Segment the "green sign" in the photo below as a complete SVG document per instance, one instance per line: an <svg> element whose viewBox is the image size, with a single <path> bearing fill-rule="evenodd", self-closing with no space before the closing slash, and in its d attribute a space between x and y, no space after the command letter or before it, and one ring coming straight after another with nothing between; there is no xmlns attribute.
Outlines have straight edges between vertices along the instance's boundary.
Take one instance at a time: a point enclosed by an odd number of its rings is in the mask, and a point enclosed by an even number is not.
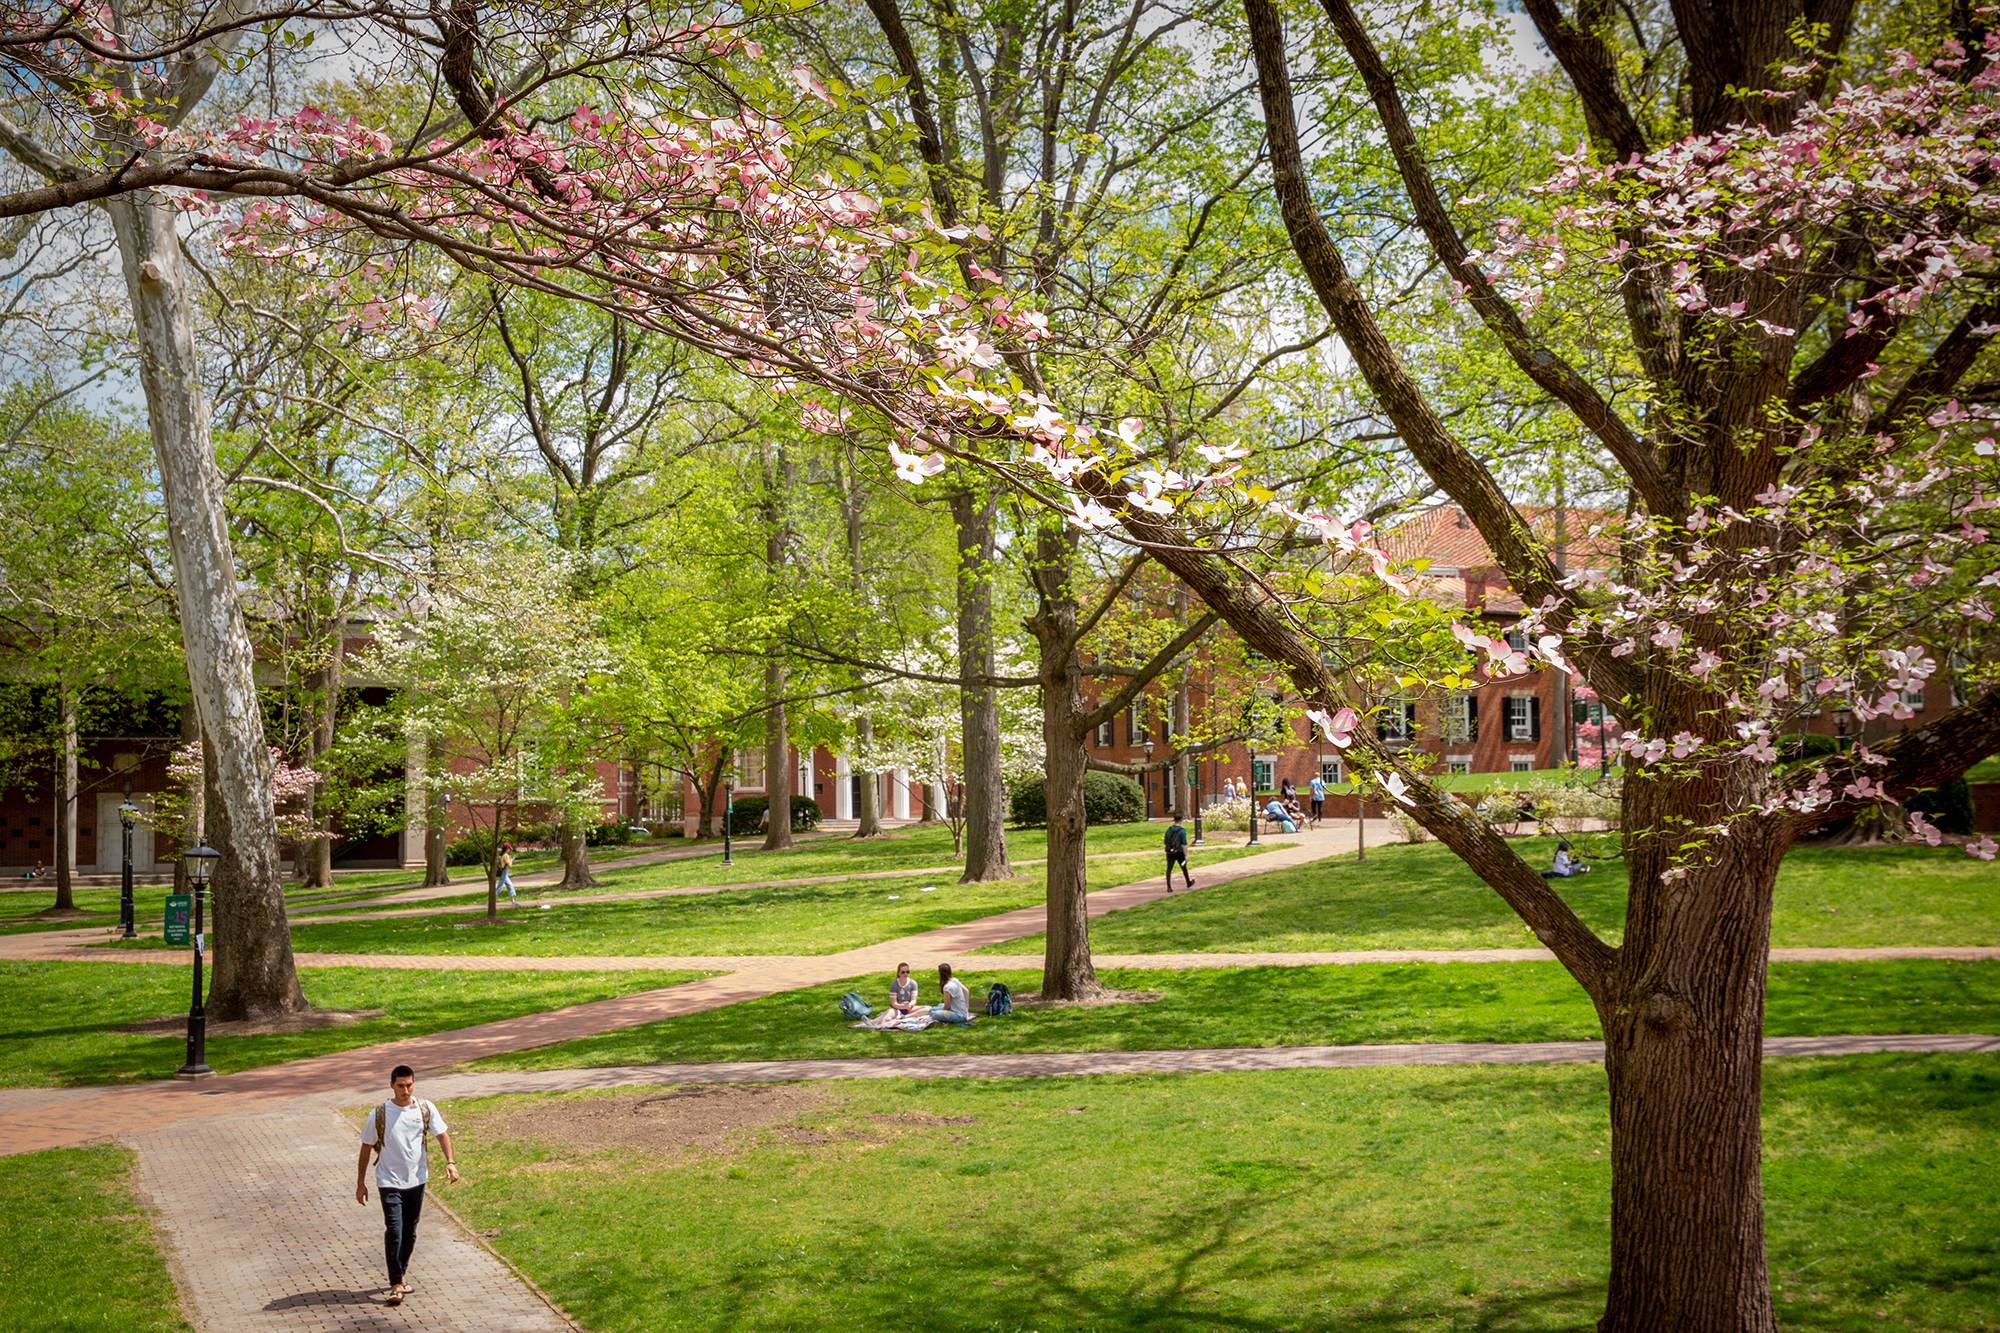
<svg viewBox="0 0 2000 1333"><path fill-rule="evenodd" d="M185 894L171 894L166 897L164 924L166 943L186 946L190 941L191 897Z"/></svg>

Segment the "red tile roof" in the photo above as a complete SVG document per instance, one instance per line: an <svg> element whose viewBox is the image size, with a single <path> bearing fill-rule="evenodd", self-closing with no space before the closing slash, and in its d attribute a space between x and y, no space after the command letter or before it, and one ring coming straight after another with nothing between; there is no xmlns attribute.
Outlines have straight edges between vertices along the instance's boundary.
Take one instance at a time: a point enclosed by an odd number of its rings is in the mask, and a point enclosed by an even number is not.
<svg viewBox="0 0 2000 1333"><path fill-rule="evenodd" d="M1381 547L1397 562L1428 559L1427 575L1447 575L1459 571L1494 567L1497 562L1488 544L1461 508L1444 504L1382 533ZM1564 526L1563 564L1567 568L1608 568L1615 562L1618 511L1599 508L1569 508ZM1517 512L1527 521L1534 536L1554 553L1558 513L1554 506L1517 506Z"/></svg>

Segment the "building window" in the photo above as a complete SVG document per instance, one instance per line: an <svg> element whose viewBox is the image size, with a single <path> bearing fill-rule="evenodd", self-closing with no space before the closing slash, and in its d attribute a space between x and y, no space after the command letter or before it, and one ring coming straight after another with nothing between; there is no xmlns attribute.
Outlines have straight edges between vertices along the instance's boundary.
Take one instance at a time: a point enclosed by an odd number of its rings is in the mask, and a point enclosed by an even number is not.
<svg viewBox="0 0 2000 1333"><path fill-rule="evenodd" d="M1532 755L1509 755L1510 773L1527 773L1533 771L1534 760Z"/></svg>
<svg viewBox="0 0 2000 1333"><path fill-rule="evenodd" d="M739 751L735 753L736 785L743 788L762 789L765 785L765 756L761 750Z"/></svg>
<svg viewBox="0 0 2000 1333"><path fill-rule="evenodd" d="M1472 755L1451 755L1446 758L1447 773L1458 775L1469 775L1472 771Z"/></svg>
<svg viewBox="0 0 2000 1333"><path fill-rule="evenodd" d="M1925 705L1925 693L1923 688L1920 686L1913 689L1905 689L1901 695L1903 703L1913 709L1921 711Z"/></svg>
<svg viewBox="0 0 2000 1333"><path fill-rule="evenodd" d="M1145 738L1145 727L1141 715L1141 705L1139 700L1134 699L1128 708L1126 717L1127 723L1127 743L1131 746L1140 746Z"/></svg>
<svg viewBox="0 0 2000 1333"><path fill-rule="evenodd" d="M1525 652L1528 646L1527 633L1517 624L1508 628L1504 635L1504 639L1509 648L1517 652Z"/></svg>
<svg viewBox="0 0 2000 1333"><path fill-rule="evenodd" d="M1108 720L1097 725L1095 738L1097 747L1101 749L1109 749L1113 743L1113 722Z"/></svg>
<svg viewBox="0 0 2000 1333"><path fill-rule="evenodd" d="M1539 699L1532 695L1509 695L1505 700L1505 739L1511 742L1536 741L1540 740L1539 717Z"/></svg>
<svg viewBox="0 0 2000 1333"><path fill-rule="evenodd" d="M1254 791L1267 791L1275 789L1275 755L1259 755L1252 758L1252 783Z"/></svg>
<svg viewBox="0 0 2000 1333"><path fill-rule="evenodd" d="M1408 745L1415 731L1415 705L1401 694L1384 698L1377 711L1376 729L1378 740L1389 745Z"/></svg>
<svg viewBox="0 0 2000 1333"><path fill-rule="evenodd" d="M1319 773L1323 782L1332 785L1346 782L1343 762L1338 756L1322 755L1319 759Z"/></svg>
<svg viewBox="0 0 2000 1333"><path fill-rule="evenodd" d="M1477 723L1477 694L1470 691L1450 693L1443 702L1445 739L1449 742L1462 744L1476 741L1478 732Z"/></svg>

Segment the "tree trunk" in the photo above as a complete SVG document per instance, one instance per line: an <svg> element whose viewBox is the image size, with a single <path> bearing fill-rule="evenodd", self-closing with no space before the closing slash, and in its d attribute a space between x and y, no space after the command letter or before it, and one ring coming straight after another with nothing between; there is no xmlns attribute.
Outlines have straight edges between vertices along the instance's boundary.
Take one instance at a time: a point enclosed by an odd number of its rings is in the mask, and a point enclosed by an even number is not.
<svg viewBox="0 0 2000 1333"><path fill-rule="evenodd" d="M705 839L719 836L715 805L719 794L723 791L724 773L729 761L729 749L723 748L717 750L712 766L710 782L704 791L697 783L697 797L700 803L698 836ZM728 817L725 810L722 817Z"/></svg>
<svg viewBox="0 0 2000 1333"><path fill-rule="evenodd" d="M587 831L581 814L574 814L566 818L561 835L561 853L564 872L560 887L564 889L577 889L597 886L598 882L591 869L588 852Z"/></svg>
<svg viewBox="0 0 2000 1333"><path fill-rule="evenodd" d="M337 616L332 627L332 640L327 658L320 671L318 713L311 741L311 757L317 772L324 757L333 747L336 735L339 694L342 686L342 655L347 625L346 616ZM308 888L330 888L333 884L331 860L333 841L331 830L308 839L302 851L304 886ZM322 773L313 784L309 797L311 814L316 825L325 821L323 807L327 784Z"/></svg>
<svg viewBox="0 0 2000 1333"><path fill-rule="evenodd" d="M1046 999L1079 1000L1102 994L1091 958L1088 929L1086 877L1086 833L1083 792L1087 758L1081 721L1080 664L1074 651L1079 612L1069 582L1073 538L1060 528L1045 528L1039 538L1034 578L1040 604L1029 624L1039 647L1045 755L1045 799L1047 823L1047 921L1042 994Z"/></svg>
<svg viewBox="0 0 2000 1333"><path fill-rule="evenodd" d="M972 684L973 679L993 676L995 665L992 588L997 501L993 495L961 491L950 497L958 550L957 587L957 628L959 671L964 683L960 688L963 762L961 788L965 826L963 883L1012 879L1013 875L1003 831L1006 805L1001 763L997 691L991 684Z"/></svg>
<svg viewBox="0 0 2000 1333"><path fill-rule="evenodd" d="M1601 1333L1768 1333L1776 1328L1766 1272L1761 1181L1761 1044L1772 893L1785 846L1746 817L1711 851L1715 859L1673 886L1660 884L1659 840L1627 846L1634 881L1629 922L1609 995L1599 1006L1605 1030L1612 1136L1611 1275Z"/></svg>
<svg viewBox="0 0 2000 1333"><path fill-rule="evenodd" d="M78 792L78 727L76 698L66 682L58 684L59 729L60 733L58 764L57 821L55 841L55 900L50 909L53 913L74 911L74 885ZM99 839L106 835L99 827Z"/></svg>
<svg viewBox="0 0 2000 1333"><path fill-rule="evenodd" d="M206 1012L214 1022L272 1016L308 1007L293 970L288 926L280 912L277 935L245 929L244 904L252 904L251 919L255 919L256 888L241 850L247 842L235 835L234 811L241 803L228 801L219 766L211 758L203 766L205 821L204 840L221 854L212 872L209 888L210 914L206 924L213 956ZM251 1006L243 997L263 991L281 975L289 978L290 1003ZM205 736L204 755L213 755L216 746ZM234 982L226 992L224 986L226 976ZM265 824L262 831L275 835L271 825Z"/></svg>
<svg viewBox="0 0 2000 1333"><path fill-rule="evenodd" d="M877 774L871 771L854 771L852 777L856 790L855 806L858 825L855 837L859 839L884 837L881 821ZM873 718L864 712L856 721L857 751L866 753L873 743Z"/></svg>
<svg viewBox="0 0 2000 1333"><path fill-rule="evenodd" d="M791 787L792 779L787 712L783 701L786 677L784 664L774 656L766 667L767 697L773 701L767 725L766 766L767 826L763 849L774 850L791 847Z"/></svg>
<svg viewBox="0 0 2000 1333"><path fill-rule="evenodd" d="M175 229L179 211L154 192L140 192L106 203L116 233L134 317L141 378L167 515L182 638L190 684L207 743L214 823L228 832L215 915L216 959L209 1010L220 1021L278 1014L306 1008L292 960L274 820L271 770L223 502L223 481L213 460L208 409L200 385L183 259Z"/></svg>

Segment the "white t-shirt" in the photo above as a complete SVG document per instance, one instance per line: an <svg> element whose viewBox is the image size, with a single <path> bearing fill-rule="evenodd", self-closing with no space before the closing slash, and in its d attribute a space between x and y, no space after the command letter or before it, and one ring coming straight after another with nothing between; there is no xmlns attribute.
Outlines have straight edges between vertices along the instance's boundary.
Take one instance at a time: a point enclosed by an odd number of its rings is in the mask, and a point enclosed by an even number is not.
<svg viewBox="0 0 2000 1333"><path fill-rule="evenodd" d="M969 998L965 986L954 976L942 986L945 1008L950 1012L963 1016L969 1016Z"/></svg>
<svg viewBox="0 0 2000 1333"><path fill-rule="evenodd" d="M424 1141L423 1106L430 1105L430 1134L435 1135L447 1134L449 1127L435 1105L414 1099L409 1107L399 1107L392 1101L384 1103L385 1119L384 1143L376 1163L376 1180L379 1187L406 1189L426 1184L428 1179L428 1162ZM362 1145L374 1145L376 1141L376 1114L372 1109L363 1122L360 1139Z"/></svg>

